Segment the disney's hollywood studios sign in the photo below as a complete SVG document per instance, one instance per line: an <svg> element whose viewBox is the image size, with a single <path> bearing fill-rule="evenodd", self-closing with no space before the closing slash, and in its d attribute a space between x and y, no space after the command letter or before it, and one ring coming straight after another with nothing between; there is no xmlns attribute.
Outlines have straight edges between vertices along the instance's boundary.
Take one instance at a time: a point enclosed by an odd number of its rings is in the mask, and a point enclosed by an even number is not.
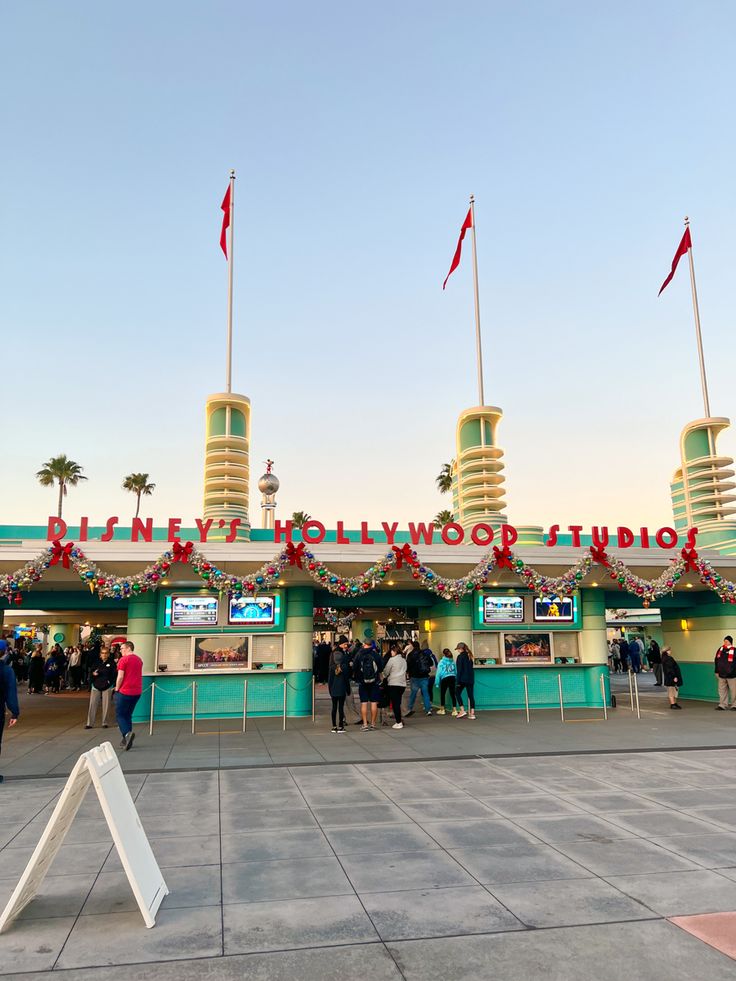
<svg viewBox="0 0 736 981"><path fill-rule="evenodd" d="M642 526L635 532L627 527L591 526L587 531L583 525L560 526L554 523L544 534L544 545L550 547L569 543L563 537L574 547L583 547L582 536L589 536L594 546L603 549L613 546L623 549L637 545L643 548L675 549L684 545L695 547L697 528L691 528L681 535L673 528L667 526L654 530ZM513 525L505 524L493 528L490 524L480 522L466 528L453 521L436 530L432 522L408 522L405 531L412 545L433 545L436 533L443 544L454 546L466 544L488 547L495 541L506 547L514 545L518 540L518 531ZM117 516L107 518L99 540L104 542L126 540L132 542L153 542L153 519L133 518L130 529L123 529ZM197 519L193 520L202 544L216 536L218 541L235 542L244 523L239 519ZM346 530L344 521L337 521L335 541L339 545L384 543L382 538L376 539L364 520L356 530ZM311 546L325 542L328 532L326 525L315 519L308 519L299 530L301 540ZM291 520L276 520L273 539L277 543L288 543L294 540L296 528ZM47 541L59 541L67 535L68 525L62 518L49 517L47 525ZM170 517L166 523L167 541L172 542L181 539L183 519ZM399 532L399 522L384 522L379 523L387 545L393 545ZM76 541L85 542L90 540L90 522L88 517L82 516ZM122 538L120 531L128 531L127 539Z"/></svg>

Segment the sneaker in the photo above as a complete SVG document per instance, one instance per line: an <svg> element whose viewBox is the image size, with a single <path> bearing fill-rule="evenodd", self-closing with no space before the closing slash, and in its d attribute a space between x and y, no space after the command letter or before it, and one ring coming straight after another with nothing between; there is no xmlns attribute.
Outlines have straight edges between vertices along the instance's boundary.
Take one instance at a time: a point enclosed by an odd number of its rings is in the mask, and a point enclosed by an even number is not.
<svg viewBox="0 0 736 981"><path fill-rule="evenodd" d="M425 712L426 716L432 716L433 714L433 710L431 709Z"/></svg>
<svg viewBox="0 0 736 981"><path fill-rule="evenodd" d="M720 711L724 711L726 710L724 706L718 705L717 707L716 705L716 710Z"/></svg>
<svg viewBox="0 0 736 981"><path fill-rule="evenodd" d="M469 720L474 721L476 720L476 716L474 711L471 711L469 715Z"/></svg>
<svg viewBox="0 0 736 981"><path fill-rule="evenodd" d="M128 737L123 737L120 742L120 747L124 749L126 748L126 738Z"/></svg>
<svg viewBox="0 0 736 981"><path fill-rule="evenodd" d="M441 708L437 710L437 715L442 715L443 717L446 713L446 710L443 708Z"/></svg>
<svg viewBox="0 0 736 981"><path fill-rule="evenodd" d="M403 729L404 727L403 723L401 722L397 722L399 723L394 723L392 727L394 729Z"/></svg>
<svg viewBox="0 0 736 981"><path fill-rule="evenodd" d="M344 725L342 725L336 730L332 730L335 731L338 733L343 733L346 731Z"/></svg>
<svg viewBox="0 0 736 981"><path fill-rule="evenodd" d="M415 713L416 712L412 709L406 713L406 716L407 718L413 716Z"/></svg>
<svg viewBox="0 0 736 981"><path fill-rule="evenodd" d="M456 708L453 708L451 714L453 717L457 717L458 713Z"/></svg>
<svg viewBox="0 0 736 981"><path fill-rule="evenodd" d="M376 727L375 724L371 723L369 727L370 730L375 730Z"/></svg>
<svg viewBox="0 0 736 981"><path fill-rule="evenodd" d="M461 709L457 714L457 718L463 718L467 716L467 712L463 709Z"/></svg>
<svg viewBox="0 0 736 981"><path fill-rule="evenodd" d="M105 723L103 723L102 726L103 729L109 728L109 725Z"/></svg>
<svg viewBox="0 0 736 981"><path fill-rule="evenodd" d="M678 705L680 704L675 703L670 706L671 709L676 710L681 710L682 706Z"/></svg>
<svg viewBox="0 0 736 981"><path fill-rule="evenodd" d="M87 730L94 728L90 725L86 725L83 727Z"/></svg>
<svg viewBox="0 0 736 981"><path fill-rule="evenodd" d="M128 751L131 749L133 742L135 738L135 734L132 730L131 732L127 734L125 741L125 750Z"/></svg>
<svg viewBox="0 0 736 981"><path fill-rule="evenodd" d="M369 731L370 727L370 726L366 724L362 724L361 727L361 731Z"/></svg>
<svg viewBox="0 0 736 981"><path fill-rule="evenodd" d="M331 728L331 732L336 734L338 730L337 726L335 726Z"/></svg>

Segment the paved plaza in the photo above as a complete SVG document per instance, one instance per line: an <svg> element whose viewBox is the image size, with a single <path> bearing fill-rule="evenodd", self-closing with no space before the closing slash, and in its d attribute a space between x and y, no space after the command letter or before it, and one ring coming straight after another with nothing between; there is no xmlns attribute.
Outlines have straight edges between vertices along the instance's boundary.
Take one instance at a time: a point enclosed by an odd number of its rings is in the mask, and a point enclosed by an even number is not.
<svg viewBox="0 0 736 981"><path fill-rule="evenodd" d="M152 930L145 930L95 796L91 790L39 895L0 939L0 974L39 980L52 971L71 981L272 979L406 981L476 977L505 981L544 981L733 979L736 969L736 805L730 783L736 760L736 714L714 712L712 705L688 703L681 713L670 713L658 692L643 696L641 722L620 702L609 723L564 723L552 712L538 713L529 726L517 713L484 713L474 726L448 717L411 720L406 729L332 736L321 709L317 721L290 722L285 734L269 719L247 732L194 735L177 722L158 725L152 737L141 730L133 751L121 757L139 813L170 890ZM4 746L6 782L0 789L0 906L5 904L42 832L78 752L108 736L116 743L116 730L84 732L75 714L82 703L70 696L33 702ZM699 742L704 748L651 751L655 747Z"/></svg>

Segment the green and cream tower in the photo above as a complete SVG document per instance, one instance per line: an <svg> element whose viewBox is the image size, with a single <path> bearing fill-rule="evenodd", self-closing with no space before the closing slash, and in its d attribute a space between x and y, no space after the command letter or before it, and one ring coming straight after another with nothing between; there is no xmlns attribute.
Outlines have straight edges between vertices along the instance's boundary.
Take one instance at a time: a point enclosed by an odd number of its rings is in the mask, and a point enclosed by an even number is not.
<svg viewBox="0 0 736 981"><path fill-rule="evenodd" d="M670 485L675 528L682 533L692 526L698 529L697 547L714 549L726 555L736 555L736 507L734 460L717 452L717 439L721 432L729 427L730 421L724 417L708 417L691 422L683 429L680 439L680 465L675 472Z"/></svg>
<svg viewBox="0 0 736 981"><path fill-rule="evenodd" d="M250 540L249 507L249 489L250 471L249 462L251 411L249 398L229 392L210 395L207 399L204 480L204 517L214 519L210 536L212 540L224 540L230 531L230 521L238 518L241 523L236 532L236 540Z"/></svg>
<svg viewBox="0 0 736 981"><path fill-rule="evenodd" d="M456 453L452 468L453 510L457 521L465 528L480 522L484 522L496 527L507 522L502 458L505 452L497 444L497 427L503 415L502 409L491 406L479 406L462 411L456 426Z"/></svg>

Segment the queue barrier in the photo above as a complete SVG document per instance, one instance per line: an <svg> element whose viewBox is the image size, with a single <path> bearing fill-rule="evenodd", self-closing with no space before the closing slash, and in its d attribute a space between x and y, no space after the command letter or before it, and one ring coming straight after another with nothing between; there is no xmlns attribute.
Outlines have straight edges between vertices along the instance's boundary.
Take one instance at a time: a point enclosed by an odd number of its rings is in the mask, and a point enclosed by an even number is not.
<svg viewBox="0 0 736 981"><path fill-rule="evenodd" d="M533 671L524 674L501 688L484 684L477 671L475 678L475 689L484 692L484 701L488 707L518 709L521 705L527 723L531 722L532 709L546 709L557 708L560 713L560 720L564 723L572 722L607 721L610 693L604 673L599 676L601 706L592 705L587 695L580 675L563 672ZM584 707L602 710L600 716L581 718L566 718L566 710Z"/></svg>
<svg viewBox="0 0 736 981"><path fill-rule="evenodd" d="M248 716L282 716L282 731L286 730L288 689L302 693L307 690L307 686L294 686L286 676L281 680L275 679L275 683L266 691L261 684L249 691L248 679L222 679L226 684L219 684L216 690L201 686L196 679L178 688L153 683L143 691L143 696L149 695L149 736L154 732L156 712L182 719L191 719L191 734L211 734L222 730L198 730L197 725L198 720L236 717L241 719L241 732L246 733ZM313 680L310 675L308 682L312 689L312 717L314 721L314 691Z"/></svg>

